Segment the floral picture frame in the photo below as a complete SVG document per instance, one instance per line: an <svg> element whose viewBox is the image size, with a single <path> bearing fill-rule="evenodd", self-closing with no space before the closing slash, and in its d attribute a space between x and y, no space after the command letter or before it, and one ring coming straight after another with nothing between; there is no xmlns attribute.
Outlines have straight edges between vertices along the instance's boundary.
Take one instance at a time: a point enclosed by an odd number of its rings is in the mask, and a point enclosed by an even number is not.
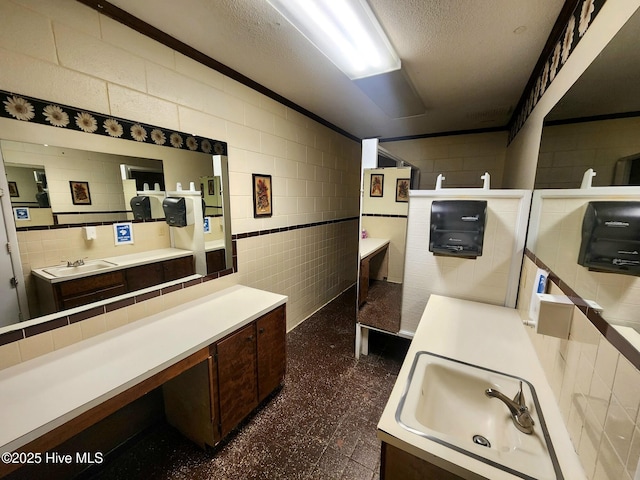
<svg viewBox="0 0 640 480"><path fill-rule="evenodd" d="M370 193L370 197L383 197L384 179L384 174L371 174Z"/></svg>
<svg viewBox="0 0 640 480"><path fill-rule="evenodd" d="M252 174L253 196L253 200L254 218L264 217L268 217L272 216L272 179L271 175L256 174Z"/></svg>
<svg viewBox="0 0 640 480"><path fill-rule="evenodd" d="M400 178L396 180L396 197L395 202L408 202L409 196L410 183L410 179L406 178Z"/></svg>
<svg viewBox="0 0 640 480"><path fill-rule="evenodd" d="M72 201L73 205L91 205L91 198L90 193L89 186L88 182L84 181L69 181Z"/></svg>

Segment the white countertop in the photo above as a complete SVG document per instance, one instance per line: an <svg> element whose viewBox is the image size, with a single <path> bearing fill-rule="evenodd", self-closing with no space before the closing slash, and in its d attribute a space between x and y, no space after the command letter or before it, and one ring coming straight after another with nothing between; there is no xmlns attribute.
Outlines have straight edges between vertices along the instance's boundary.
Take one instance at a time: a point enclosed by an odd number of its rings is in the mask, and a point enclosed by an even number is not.
<svg viewBox="0 0 640 480"><path fill-rule="evenodd" d="M225 240L223 239L215 239L217 240L213 240L205 241L205 250L206 252L218 250L226 248L225 247Z"/></svg>
<svg viewBox="0 0 640 480"><path fill-rule="evenodd" d="M287 301L285 296L242 286L235 286L151 316L50 353L0 371L0 452L13 451L97 405L113 397L218 340Z"/></svg>
<svg viewBox="0 0 640 480"><path fill-rule="evenodd" d="M162 261L193 255L194 251L175 248L165 248L153 250L97 259L87 260L87 263L97 260L103 260L114 264L114 266L105 268L98 270L58 277L50 274L45 271L47 269L62 266L60 265L38 268L31 271L34 275L51 283L55 283L109 272L155 262Z"/></svg>
<svg viewBox="0 0 640 480"><path fill-rule="evenodd" d="M378 426L378 438L427 461L464 476L469 471L493 480L513 479L517 477L428 439L407 431L396 422L395 416L415 355L419 351L427 351L472 364L521 377L532 383L536 391L549 433L565 479L587 479L568 435L556 401L520 317L515 309L444 297L436 295L431 295Z"/></svg>
<svg viewBox="0 0 640 480"><path fill-rule="evenodd" d="M389 239L367 237L359 240L360 259L365 258L390 243Z"/></svg>

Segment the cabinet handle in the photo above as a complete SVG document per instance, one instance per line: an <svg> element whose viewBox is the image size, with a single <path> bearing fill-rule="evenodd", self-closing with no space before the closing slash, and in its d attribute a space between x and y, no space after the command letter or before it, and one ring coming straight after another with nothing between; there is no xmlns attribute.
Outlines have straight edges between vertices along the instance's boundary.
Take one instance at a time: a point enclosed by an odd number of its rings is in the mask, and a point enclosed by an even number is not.
<svg viewBox="0 0 640 480"><path fill-rule="evenodd" d="M245 340L250 341L251 341L255 338L253 337L255 336L251 335Z"/></svg>
<svg viewBox="0 0 640 480"><path fill-rule="evenodd" d="M265 329L264 328L260 328L258 332L261 334L264 333Z"/></svg>

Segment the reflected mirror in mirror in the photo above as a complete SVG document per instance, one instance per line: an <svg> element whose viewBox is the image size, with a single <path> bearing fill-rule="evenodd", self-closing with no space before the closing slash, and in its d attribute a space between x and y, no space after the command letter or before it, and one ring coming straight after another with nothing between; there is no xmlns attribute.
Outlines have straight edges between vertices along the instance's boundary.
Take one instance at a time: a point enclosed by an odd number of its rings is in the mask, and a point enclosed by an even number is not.
<svg viewBox="0 0 640 480"><path fill-rule="evenodd" d="M363 174L364 191L361 208L360 264L358 286L358 323L394 333L400 332L402 285L404 270L404 252L406 237L408 202L408 190L410 185L411 167L390 167L382 168L364 169Z"/></svg>
<svg viewBox="0 0 640 480"><path fill-rule="evenodd" d="M231 257L230 226L225 218L224 177L227 171L226 156L151 147L151 151L160 158L146 158L7 140L0 140L0 147L9 189L10 209L16 229L24 282L18 284L24 289L28 309L22 308L24 321L162 284L188 279L225 270ZM199 191L181 193L192 197L200 218L183 228L170 227L164 220L162 201L166 195L181 195L175 191L178 183L190 187L192 182L195 187L205 187ZM149 197L151 215L142 222L135 217L131 204L132 198ZM131 222L132 242L118 245L115 225ZM2 325L10 325L12 321L3 318ZM82 188L82 199L74 188ZM172 191L166 192L168 186L173 186Z"/></svg>
<svg viewBox="0 0 640 480"><path fill-rule="evenodd" d="M640 37L640 11L637 11L548 115L545 120L536 177L529 236L527 242L528 249L568 287L583 299L594 301L602 307L602 321L614 326L617 332L625 331L626 342L607 337L628 358L637 358L640 345L640 321L637 315L637 293L640 289L640 277L592 271L577 264L582 222L587 203L591 201L640 201L640 188L628 185L638 185L637 171L640 154L640 91L637 87L637 80L640 76L640 54L637 48ZM591 189L580 189L585 171L591 167L595 172Z"/></svg>
<svg viewBox="0 0 640 480"><path fill-rule="evenodd" d="M162 161L57 147L2 140L0 146L8 182L15 184L19 197L10 196L12 207L24 207L29 209L26 218L14 217L18 228L50 225L95 223L133 220L129 201L145 188L164 192L164 179ZM77 202L70 185L72 180L84 183L87 187L86 200ZM161 208L153 218L163 218Z"/></svg>
<svg viewBox="0 0 640 480"><path fill-rule="evenodd" d="M636 12L545 118L534 188L579 188L585 171L590 167L597 173L592 182L594 186L637 185L630 171L640 168L637 158L640 154L640 137L637 133L640 126L640 90L637 85L640 74L640 53L637 47L640 41L640 13Z"/></svg>

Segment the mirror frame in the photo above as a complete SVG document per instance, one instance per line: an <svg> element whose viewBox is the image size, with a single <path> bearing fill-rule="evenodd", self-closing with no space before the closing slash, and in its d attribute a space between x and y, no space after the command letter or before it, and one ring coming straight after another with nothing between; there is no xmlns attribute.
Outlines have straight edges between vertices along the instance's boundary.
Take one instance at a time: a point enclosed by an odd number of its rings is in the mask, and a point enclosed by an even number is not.
<svg viewBox="0 0 640 480"><path fill-rule="evenodd" d="M132 291L125 299L117 297L92 304L35 318L0 328L0 345L13 341L3 336L13 337L21 331L20 339L29 336L21 330L34 329L40 333L63 325L53 326L63 318L74 318L82 319L103 313L110 303L137 302L174 290L237 272L237 258L235 242L231 229L227 151L227 142L198 136L174 130L62 104L0 89L0 130L3 140L47 144L65 148L70 148L129 156L157 159L163 159L162 148L170 148L187 152L211 155L212 167L216 157L222 158L223 206L230 213L224 217L226 269L189 281L169 287L158 286L147 288L141 296ZM17 230L11 216L5 211L6 222L13 227L13 232L8 231L9 241L17 246ZM20 281L18 293L20 307L22 312L27 304L25 288ZM21 263L13 261L15 275L22 279L23 272ZM2 202L3 211L8 208L4 205L10 201L8 196ZM0 187L6 188L6 177ZM79 227L84 224L75 224L71 227ZM25 230L34 229L26 226Z"/></svg>

